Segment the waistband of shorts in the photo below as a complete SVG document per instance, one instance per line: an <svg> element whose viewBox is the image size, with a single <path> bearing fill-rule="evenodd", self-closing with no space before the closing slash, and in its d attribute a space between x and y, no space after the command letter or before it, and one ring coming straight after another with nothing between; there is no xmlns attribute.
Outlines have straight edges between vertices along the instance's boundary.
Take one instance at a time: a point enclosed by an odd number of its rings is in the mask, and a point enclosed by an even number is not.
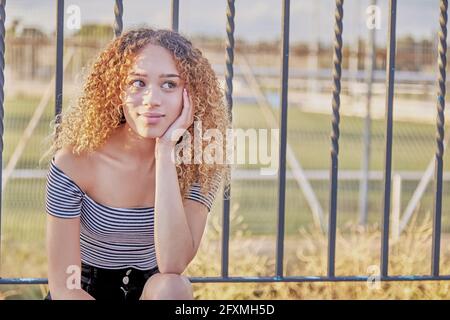
<svg viewBox="0 0 450 320"><path fill-rule="evenodd" d="M128 268L116 269L109 269L92 266L82 262L81 265L82 273L82 277L87 277L97 282L99 281L103 282L107 281L113 283L117 281L119 282L123 282L124 278L127 277L132 281L147 279L152 275L159 272L157 265L155 268L147 270L140 270L132 267Z"/></svg>

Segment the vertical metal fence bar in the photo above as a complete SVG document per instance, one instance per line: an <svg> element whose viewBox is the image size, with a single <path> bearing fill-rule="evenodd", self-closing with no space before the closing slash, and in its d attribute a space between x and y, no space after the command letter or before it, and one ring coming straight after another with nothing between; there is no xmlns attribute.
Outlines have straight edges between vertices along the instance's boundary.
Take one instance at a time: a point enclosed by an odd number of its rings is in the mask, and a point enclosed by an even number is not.
<svg viewBox="0 0 450 320"><path fill-rule="evenodd" d="M388 273L389 245L389 227L391 184L392 162L392 151L393 129L393 109L394 87L396 39L396 0L390 0L389 2L388 35L387 58L386 71L387 76L386 83L387 90L386 99L386 135L385 164L385 169L384 182L385 186L384 199L384 212L382 222L382 234L381 255L380 268L382 277L387 277Z"/></svg>
<svg viewBox="0 0 450 320"><path fill-rule="evenodd" d="M172 0L171 7L171 26L172 30L178 32L179 30L179 0Z"/></svg>
<svg viewBox="0 0 450 320"><path fill-rule="evenodd" d="M6 11L5 13L6 0L0 0L0 168L3 168L3 150L4 145L3 141L4 131L4 76L5 58L4 60L5 52L5 25ZM2 258L1 241L2 225L1 221L2 215L2 200L3 195L2 188L0 188L0 280L1 278L1 256ZM2 169L0 171L0 181L3 181Z"/></svg>
<svg viewBox="0 0 450 320"><path fill-rule="evenodd" d="M333 278L335 275L335 259L336 237L337 196L338 182L338 164L339 142L339 137L340 133L339 129L340 115L339 111L340 105L341 78L342 58L342 44L343 22L343 0L336 0L334 35L333 72L332 122L331 143L331 163L330 178L331 182L330 189L330 208L328 230L328 277Z"/></svg>
<svg viewBox="0 0 450 320"><path fill-rule="evenodd" d="M225 94L230 116L232 122L232 114L233 100L232 96L233 90L233 80L234 72L233 68L234 64L234 48L235 50L234 34L235 24L234 26L235 11L234 0L227 0L227 9L226 13L227 19L226 30L227 34L226 45L226 68L225 72L226 88ZM231 186L225 186L223 205L222 251L222 264L221 269L222 277L224 278L228 277L229 253L229 244L230 222L230 204Z"/></svg>
<svg viewBox="0 0 450 320"><path fill-rule="evenodd" d="M64 0L57 0L57 12L56 21L57 25L56 32L56 63L55 100L55 116L57 116L61 113L62 109L63 87L63 57L64 35ZM56 121L60 123L60 117L56 117Z"/></svg>
<svg viewBox="0 0 450 320"><path fill-rule="evenodd" d="M281 133L280 140L279 169L278 192L278 216L277 225L276 264L276 275L279 279L283 277L284 236L285 228L285 199L286 177L286 155L287 133L288 92L289 44L290 3L290 0L283 0L282 11L282 63L280 84L281 90L280 100L281 110L281 120L280 127Z"/></svg>
<svg viewBox="0 0 450 320"><path fill-rule="evenodd" d="M440 24L438 50L438 64L439 72L438 77L437 110L436 154L435 157L435 198L433 222L432 250L431 273L434 277L439 275L440 253L441 223L442 199L443 160L443 156L444 148L443 144L445 121L444 109L445 111L446 78L447 28L447 16L448 0L440 0L440 17L439 22Z"/></svg>
<svg viewBox="0 0 450 320"><path fill-rule="evenodd" d="M115 17L114 26L114 31L115 37L119 37L121 34L123 30L123 5L122 0L117 0L115 1L114 10Z"/></svg>

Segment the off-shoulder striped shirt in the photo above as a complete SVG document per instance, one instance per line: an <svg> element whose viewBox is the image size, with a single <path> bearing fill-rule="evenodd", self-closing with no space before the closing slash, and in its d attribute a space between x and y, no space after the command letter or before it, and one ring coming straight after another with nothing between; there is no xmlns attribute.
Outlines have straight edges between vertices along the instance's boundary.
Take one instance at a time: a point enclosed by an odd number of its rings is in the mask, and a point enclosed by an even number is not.
<svg viewBox="0 0 450 320"><path fill-rule="evenodd" d="M53 157L47 176L45 205L47 213L60 218L73 218L80 217L80 243L81 261L92 266L109 269L134 268L142 270L148 270L157 266L154 242L154 207L119 208L102 205L91 198L68 176L60 169L56 165ZM218 175L214 178L214 187L206 194L201 193L199 184L194 182L185 198L197 201L205 205L209 213L220 184L220 179Z"/></svg>

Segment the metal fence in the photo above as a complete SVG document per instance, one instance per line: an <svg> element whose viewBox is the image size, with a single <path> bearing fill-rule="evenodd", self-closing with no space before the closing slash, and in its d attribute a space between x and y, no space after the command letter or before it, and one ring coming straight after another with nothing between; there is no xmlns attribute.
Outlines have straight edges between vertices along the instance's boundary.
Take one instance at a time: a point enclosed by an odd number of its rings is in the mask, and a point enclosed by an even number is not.
<svg viewBox="0 0 450 320"><path fill-rule="evenodd" d="M278 194L278 213L276 247L276 264L275 275L270 277L229 277L230 194L224 194L221 273L220 277L191 277L191 282L283 282L368 281L370 276L335 276L338 181L341 76L343 49L343 28L344 0L336 0L335 17L332 89L331 164L330 169L328 239L327 276L284 276L283 262L285 226L286 172L288 97L288 83L290 0L281 0L282 9L281 26L281 69L279 77L281 90L279 104L281 112L280 123ZM388 269L389 255L389 241L391 197L394 87L396 38L396 16L397 0L389 0L388 36L386 66L386 95L385 106L386 114L384 170L383 175L384 193L381 247L380 273L379 280L384 281L439 280L450 280L450 275L441 275L439 269L440 256L442 200L443 190L444 116L445 103L447 18L448 0L440 0L440 15L439 24L437 110L436 134L434 204L432 243L432 257L429 275L403 275L391 276ZM235 46L234 37L235 0L227 0L226 49L226 67L225 72L227 104L231 111L233 105L233 71ZM56 63L55 100L55 116L61 112L62 106L63 88L64 0L57 0ZM6 0L0 0L0 151L3 155L4 83L4 66L5 8ZM123 0L116 0L114 8L114 32L116 37L122 33ZM48 279L34 278L0 278L0 284L46 284ZM179 0L172 0L171 7L172 30L178 31L179 21ZM1 193L0 195L0 232L1 228Z"/></svg>

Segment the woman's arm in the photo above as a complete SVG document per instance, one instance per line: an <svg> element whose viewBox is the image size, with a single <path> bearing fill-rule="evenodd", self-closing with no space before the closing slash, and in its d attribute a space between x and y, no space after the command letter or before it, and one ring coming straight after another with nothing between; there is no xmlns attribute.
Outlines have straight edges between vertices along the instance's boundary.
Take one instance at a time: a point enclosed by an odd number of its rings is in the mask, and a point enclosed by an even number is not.
<svg viewBox="0 0 450 320"><path fill-rule="evenodd" d="M194 110L191 99L188 94L186 89L183 89L183 108L180 115L165 132L163 136L156 139L155 150L156 167L155 216L154 232L156 257L160 272L181 274L194 257L199 247L206 223L208 212L208 208L202 204L189 199L183 201L179 186L178 176L175 161L172 156L176 143L194 121Z"/></svg>
<svg viewBox="0 0 450 320"><path fill-rule="evenodd" d="M88 293L81 289L81 265L80 242L80 216L72 217L73 211L77 213L77 197L81 196L75 187L69 188L67 184L72 183L66 180L55 170L51 170L48 181L46 199L46 204L47 210L52 214L47 214L47 226L46 235L48 263L48 280L50 292L53 299L94 299ZM78 170L76 165L70 148L64 148L55 153L55 163L59 168L65 172L83 172L83 170ZM62 192L59 188L64 188Z"/></svg>
<svg viewBox="0 0 450 320"><path fill-rule="evenodd" d="M155 155L156 159L155 223L155 248L158 266L161 273L174 273L181 274L185 269L191 260L194 253L194 242L183 205L182 198L178 182L176 167L171 158L171 146L165 146L160 144Z"/></svg>
<svg viewBox="0 0 450 320"><path fill-rule="evenodd" d="M55 217L51 215L47 215L47 243L48 265L48 280L51 296L53 300L63 299L66 300L70 299L83 300L93 300L94 298L81 288L81 269L80 246L80 218L67 219Z"/></svg>

